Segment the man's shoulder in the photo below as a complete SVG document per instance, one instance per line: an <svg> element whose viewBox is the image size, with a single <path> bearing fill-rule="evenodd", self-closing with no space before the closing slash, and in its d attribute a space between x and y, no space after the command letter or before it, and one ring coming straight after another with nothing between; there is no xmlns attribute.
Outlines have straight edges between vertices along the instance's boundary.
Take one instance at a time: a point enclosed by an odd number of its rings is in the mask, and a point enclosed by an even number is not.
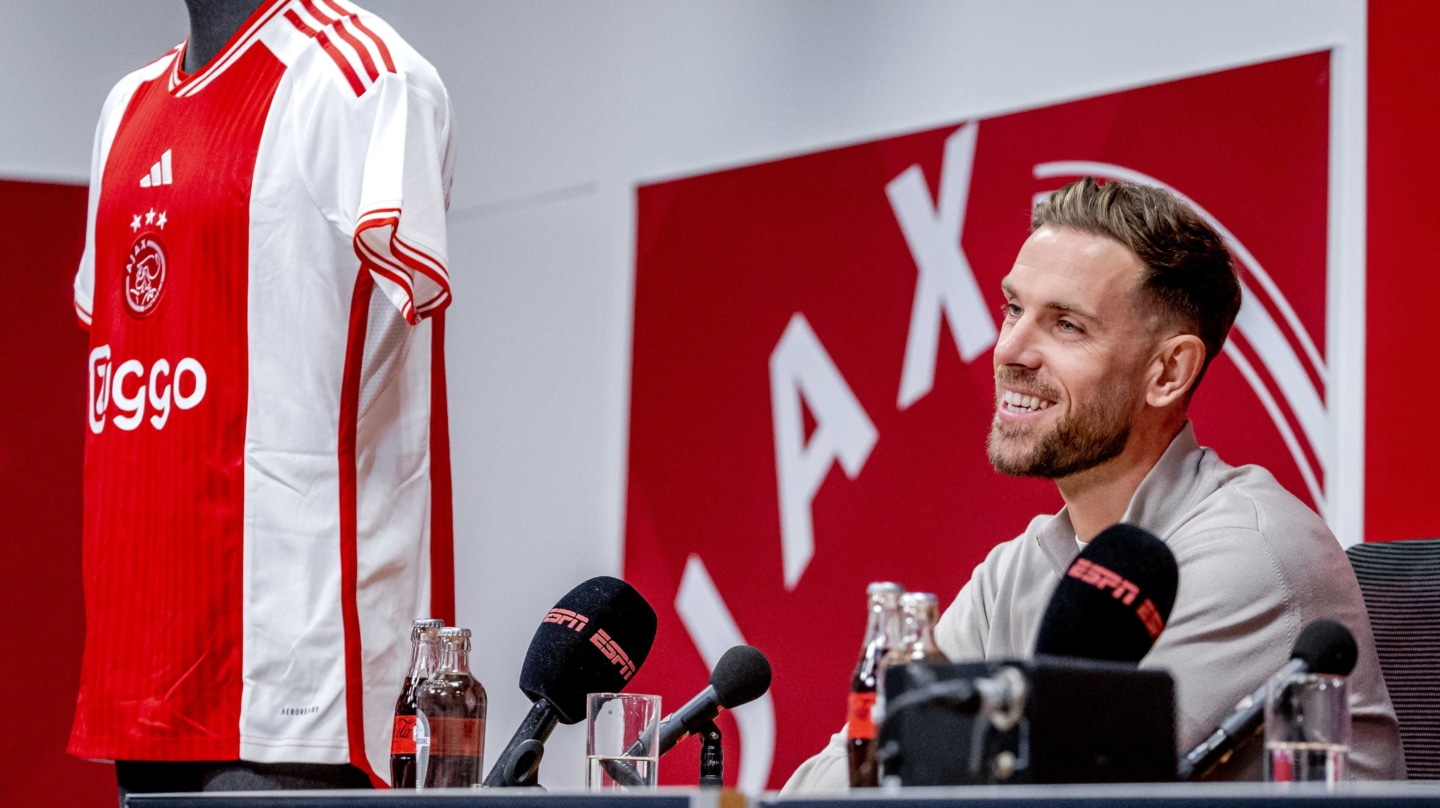
<svg viewBox="0 0 1440 808"><path fill-rule="evenodd" d="M1325 544L1339 546L1335 538L1322 518L1308 505L1279 483L1266 468L1253 464L1232 466L1220 459L1213 450L1206 449L1201 462L1200 475L1202 494L1189 508L1174 533L1172 539L1229 532L1237 536L1259 534L1276 550L1285 550L1297 545Z"/></svg>

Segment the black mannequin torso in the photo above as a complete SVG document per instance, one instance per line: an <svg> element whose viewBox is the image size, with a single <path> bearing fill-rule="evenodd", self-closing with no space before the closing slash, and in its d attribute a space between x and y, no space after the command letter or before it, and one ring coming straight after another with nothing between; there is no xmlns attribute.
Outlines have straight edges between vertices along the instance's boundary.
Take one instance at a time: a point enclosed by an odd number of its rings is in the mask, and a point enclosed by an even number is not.
<svg viewBox="0 0 1440 808"><path fill-rule="evenodd" d="M190 20L190 32L185 51L183 70L187 73L194 73L210 61L264 0L185 0Z"/></svg>

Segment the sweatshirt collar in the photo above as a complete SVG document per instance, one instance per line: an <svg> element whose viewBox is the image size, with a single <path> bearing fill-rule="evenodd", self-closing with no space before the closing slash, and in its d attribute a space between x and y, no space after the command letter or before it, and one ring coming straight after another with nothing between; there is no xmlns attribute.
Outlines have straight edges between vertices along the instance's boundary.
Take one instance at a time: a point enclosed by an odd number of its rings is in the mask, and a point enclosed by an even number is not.
<svg viewBox="0 0 1440 808"><path fill-rule="evenodd" d="M1194 435L1193 426L1188 420L1157 462L1146 475L1133 495L1121 521L1145 529L1166 541L1193 506L1193 501L1204 495L1195 484L1200 476L1201 464L1207 450L1200 447ZM1034 531L1034 539L1054 567L1058 575L1062 575L1080 551L1075 540L1076 532L1069 518L1068 506L1052 516L1040 520Z"/></svg>

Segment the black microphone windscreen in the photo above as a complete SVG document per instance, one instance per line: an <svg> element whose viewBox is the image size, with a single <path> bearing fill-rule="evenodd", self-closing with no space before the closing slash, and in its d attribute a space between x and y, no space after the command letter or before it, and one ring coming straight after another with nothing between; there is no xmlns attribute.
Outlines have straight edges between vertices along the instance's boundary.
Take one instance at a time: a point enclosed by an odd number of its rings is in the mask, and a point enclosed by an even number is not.
<svg viewBox="0 0 1440 808"><path fill-rule="evenodd" d="M710 676L709 683L714 689L721 707L729 709L748 703L758 698L768 690L772 677L771 667L765 655L754 647L741 645L733 647L726 651L718 661Z"/></svg>
<svg viewBox="0 0 1440 808"><path fill-rule="evenodd" d="M1314 621L1305 626L1293 647L1291 658L1303 660L1306 664L1309 672L1329 675L1348 676L1352 671L1357 661L1358 651L1353 635L1344 625L1332 620L1323 619Z"/></svg>
<svg viewBox="0 0 1440 808"><path fill-rule="evenodd" d="M1178 585L1178 568L1172 552L1162 541L1149 532L1130 524L1116 524L1099 533L1070 565L1052 597L1040 625L1035 653L1137 664L1152 647L1170 615Z"/></svg>
<svg viewBox="0 0 1440 808"><path fill-rule="evenodd" d="M585 718L587 693L621 691L647 657L656 633L657 619L654 610L634 588L619 579L603 576L590 579L573 588L548 612L531 641L520 673L520 689L533 700L546 699L554 708L561 723L574 724Z"/></svg>

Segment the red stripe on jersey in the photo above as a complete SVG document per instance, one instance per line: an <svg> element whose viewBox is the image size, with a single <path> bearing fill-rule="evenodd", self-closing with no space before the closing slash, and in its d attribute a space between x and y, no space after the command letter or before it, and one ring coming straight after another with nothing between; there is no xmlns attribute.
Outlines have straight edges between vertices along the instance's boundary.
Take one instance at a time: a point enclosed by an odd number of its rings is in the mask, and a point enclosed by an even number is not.
<svg viewBox="0 0 1440 808"><path fill-rule="evenodd" d="M351 18L355 25L361 32L365 34L376 44L388 72L394 73L397 72L389 51L383 40L372 31L356 16Z"/></svg>
<svg viewBox="0 0 1440 808"><path fill-rule="evenodd" d="M431 578L431 614L446 621L447 626L454 624L455 603L452 493L444 339L444 315L441 311L432 320L431 360L430 453L431 500L432 522L430 540Z"/></svg>
<svg viewBox="0 0 1440 808"><path fill-rule="evenodd" d="M321 24L322 28L331 28L355 50L369 78L372 82L378 79L378 73L366 47L342 26L344 15L337 19L332 19L317 7L312 0L301 0L304 7Z"/></svg>
<svg viewBox="0 0 1440 808"><path fill-rule="evenodd" d="M450 303L450 295L447 291L443 291L419 307L418 311L421 316L427 316L443 309Z"/></svg>
<svg viewBox="0 0 1440 808"><path fill-rule="evenodd" d="M291 9L286 11L284 16L303 34L316 40L335 63L347 80L357 96L363 95L365 88L349 62L336 48L326 33L311 28Z"/></svg>
<svg viewBox="0 0 1440 808"><path fill-rule="evenodd" d="M320 10L314 5L313 0L301 0L301 3L308 12L320 23L322 27L327 27L333 25L334 20Z"/></svg>
<svg viewBox="0 0 1440 808"><path fill-rule="evenodd" d="M397 248L396 253L407 263L414 262L418 270L424 272L442 286L448 284L448 272L439 259L422 248L401 238L397 231L392 237L392 247Z"/></svg>
<svg viewBox="0 0 1440 808"><path fill-rule="evenodd" d="M357 272L357 278L352 298L341 394L338 441L338 456L340 485L339 508L341 580L341 601L345 656L347 734L350 751L350 763L363 771L378 788L384 785L371 768L366 754L363 674L363 661L357 593L358 571L358 483L357 450L359 395L370 300L373 283L368 272Z"/></svg>
<svg viewBox="0 0 1440 808"><path fill-rule="evenodd" d="M74 306L79 323L87 332L91 326L92 318L90 312L86 311L77 301Z"/></svg>
<svg viewBox="0 0 1440 808"><path fill-rule="evenodd" d="M378 79L379 73L367 48L352 34L346 28L344 24L345 20L342 18L335 23L334 28L341 38L345 40L357 52L369 79L373 82Z"/></svg>

